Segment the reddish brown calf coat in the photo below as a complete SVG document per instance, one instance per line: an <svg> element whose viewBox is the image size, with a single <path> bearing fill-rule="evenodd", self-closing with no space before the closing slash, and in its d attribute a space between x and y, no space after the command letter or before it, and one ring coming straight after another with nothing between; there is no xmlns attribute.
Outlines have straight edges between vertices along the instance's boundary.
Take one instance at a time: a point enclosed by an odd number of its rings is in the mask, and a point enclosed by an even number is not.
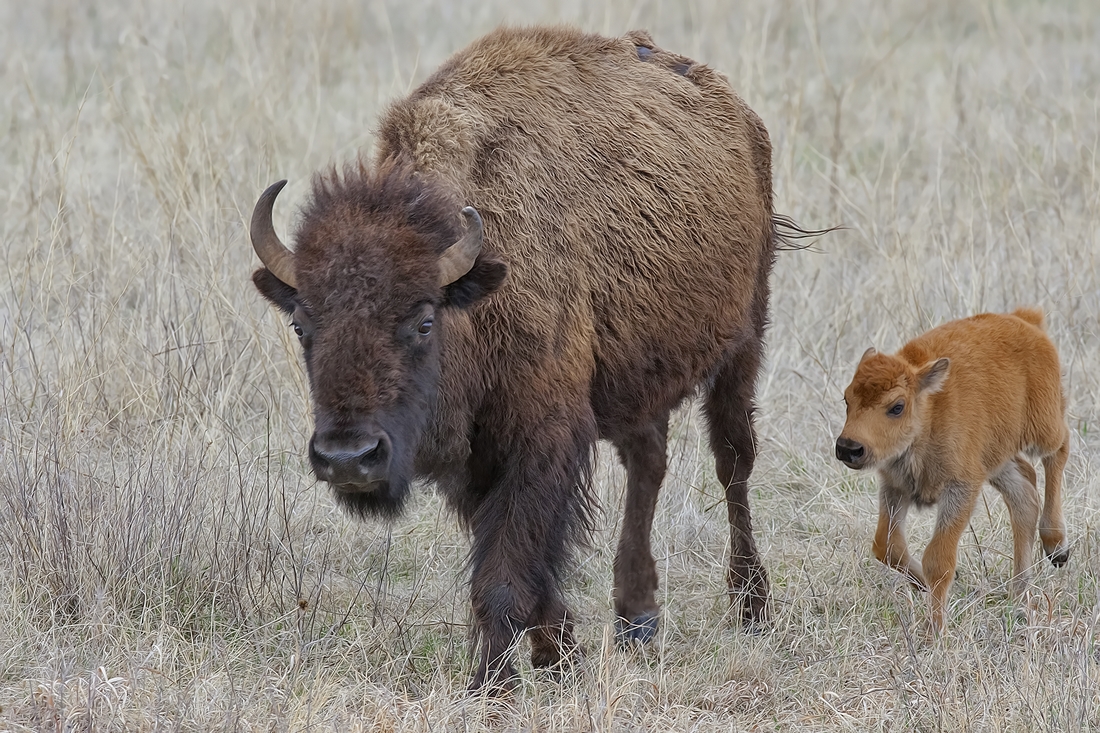
<svg viewBox="0 0 1100 733"><path fill-rule="evenodd" d="M303 339L317 422L309 453L319 477L332 477L337 499L361 514L395 515L414 477L435 481L473 535L471 595L481 659L473 687L513 675L508 649L528 629L535 665L554 665L576 645L559 585L570 549L589 526L592 445L599 437L613 442L628 471L625 514L615 565L614 602L623 637L645 639L657 628L657 572L650 548L650 528L664 472L668 413L690 395L701 390L719 481L726 493L731 539L729 592L747 626L767 620L767 580L753 539L746 486L755 458L753 398L767 318L768 280L778 236L772 214L771 147L762 123L717 72L659 48L642 32L615 39L558 28L496 31L457 54L408 97L392 105L380 123L375 164L317 178L289 261L254 275L258 289L292 317ZM469 204L484 220L484 244L469 273L440 285L438 258L462 233L458 211Z"/></svg>
<svg viewBox="0 0 1100 733"><path fill-rule="evenodd" d="M867 350L845 395L848 417L836 447L837 457L852 468L876 468L880 476L880 516L874 544L876 558L904 573L918 586L931 590L931 624L936 631L943 628L946 596L954 577L959 539L968 524L984 482L988 481L1002 495L1009 509L1014 538L1013 593L1020 597L1026 589L1037 527L1046 554L1057 567L1069 560L1061 501L1062 475L1070 447L1057 351L1044 330L1041 311L1021 308L1010 315L984 314L944 324L911 341L893 357ZM910 556L902 529L909 506L939 505L933 537L919 563ZM1045 473L1045 499L1041 514L1035 472L1025 456L1041 457Z"/></svg>

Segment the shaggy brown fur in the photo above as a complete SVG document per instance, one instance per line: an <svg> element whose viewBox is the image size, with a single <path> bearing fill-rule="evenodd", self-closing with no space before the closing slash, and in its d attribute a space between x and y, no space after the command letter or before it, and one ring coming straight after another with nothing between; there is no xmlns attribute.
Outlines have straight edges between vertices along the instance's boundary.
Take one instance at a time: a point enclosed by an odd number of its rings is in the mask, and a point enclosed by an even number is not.
<svg viewBox="0 0 1100 733"><path fill-rule="evenodd" d="M534 665L556 665L576 647L560 584L570 547L589 530L591 452L598 437L612 441L628 470L625 516L615 566L614 600L622 638L646 640L656 630L658 580L649 542L654 508L665 471L666 431L670 411L701 388L719 480L726 491L732 546L728 577L731 596L746 626L766 622L769 590L750 527L747 482L754 463L753 398L767 316L768 279L778 238L772 216L771 148L761 121L714 70L656 47L644 32L612 39L561 28L499 29L454 56L410 96L392 105L380 124L375 164L318 177L296 238L296 291L262 268L253 278L261 292L289 314L301 332L315 403L316 431L309 450L319 477L336 475L328 463L350 456L382 477L334 484L337 498L360 514L397 514L415 477L435 481L473 535L471 596L481 659L472 686L508 681L513 673L508 651L522 632L529 631ZM441 289L436 260L462 233L458 211L465 205L476 207L485 223L484 248L469 274Z"/></svg>
<svg viewBox="0 0 1100 733"><path fill-rule="evenodd" d="M931 590L931 625L936 632L942 629L947 593L954 578L958 541L967 526L984 482L988 481L1006 500L1014 533L1014 595L1022 596L1027 586L1032 550L1037 527L1046 553L1056 567L1067 563L1069 553L1061 504L1062 473L1070 447L1057 351L1042 328L1043 314L1035 309L1019 309L1010 315L984 314L942 325L909 342L895 357L866 351L846 392L847 420L836 447L837 457L851 468L877 468L881 477L879 522L874 542L875 557L906 574L919 588ZM940 505L934 534L921 563L910 557L904 535L904 520L910 505ZM1040 518L1036 474L1024 454L1042 457L1046 476L1044 504Z"/></svg>

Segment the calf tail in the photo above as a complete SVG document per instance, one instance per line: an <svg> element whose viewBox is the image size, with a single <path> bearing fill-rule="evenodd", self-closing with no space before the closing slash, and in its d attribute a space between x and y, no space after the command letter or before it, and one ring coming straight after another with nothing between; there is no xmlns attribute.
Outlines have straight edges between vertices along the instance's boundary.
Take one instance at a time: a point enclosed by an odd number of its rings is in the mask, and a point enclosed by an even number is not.
<svg viewBox="0 0 1100 733"><path fill-rule="evenodd" d="M1041 309L1033 307L1022 307L1015 310L1012 315L1026 322L1045 331L1044 315Z"/></svg>

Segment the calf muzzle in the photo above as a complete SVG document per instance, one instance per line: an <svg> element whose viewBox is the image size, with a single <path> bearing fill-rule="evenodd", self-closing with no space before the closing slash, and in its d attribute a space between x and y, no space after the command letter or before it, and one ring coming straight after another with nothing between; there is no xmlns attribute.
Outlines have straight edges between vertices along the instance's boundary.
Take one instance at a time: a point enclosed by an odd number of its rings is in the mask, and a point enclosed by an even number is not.
<svg viewBox="0 0 1100 733"><path fill-rule="evenodd" d="M837 458L846 465L851 468L861 468L867 461L867 452L862 444L844 437L837 438L835 453Z"/></svg>

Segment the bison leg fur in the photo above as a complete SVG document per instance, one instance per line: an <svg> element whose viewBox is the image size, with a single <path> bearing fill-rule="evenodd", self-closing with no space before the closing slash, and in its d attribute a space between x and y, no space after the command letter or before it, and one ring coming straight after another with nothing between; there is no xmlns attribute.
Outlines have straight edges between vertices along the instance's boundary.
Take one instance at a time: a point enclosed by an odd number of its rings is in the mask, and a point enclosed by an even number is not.
<svg viewBox="0 0 1100 733"><path fill-rule="evenodd" d="M572 617L563 601L557 593L548 593L534 613L528 636L531 646L531 661L533 667L559 672L565 671L569 664L579 658L581 653L574 636Z"/></svg>
<svg viewBox="0 0 1100 733"><path fill-rule="evenodd" d="M530 629L535 666L558 666L578 650L571 619L562 598L559 583L571 543L587 526L587 481L593 435L585 434L553 436L543 433L544 453L528 451L503 451L509 457L500 468L468 522L473 533L471 597L480 662L469 689L508 690L514 685L515 670L512 661L520 636ZM547 470L547 459L556 469Z"/></svg>
<svg viewBox="0 0 1100 733"><path fill-rule="evenodd" d="M717 374L704 402L704 410L708 421L710 445L715 457L717 477L725 492L731 539L731 552L727 579L732 608L739 616L745 630L756 634L769 624L769 592L767 575L761 562L753 534L748 497L748 481L756 458L756 439L753 423L753 390L760 359L758 343L755 350L746 350L722 366Z"/></svg>
<svg viewBox="0 0 1100 733"><path fill-rule="evenodd" d="M1035 469L1023 458L1018 456L1003 466L990 477L990 483L1002 496L1008 506L1014 541L1014 568L1011 586L1013 596L1018 599L1024 597L1029 581L1032 556L1040 513Z"/></svg>
<svg viewBox="0 0 1100 733"><path fill-rule="evenodd" d="M656 599L658 577L651 549L651 531L657 499L666 470L666 453L668 418L667 414L660 420L636 433L613 441L627 472L627 484L621 532L614 564L614 608L616 615L616 637L620 643L648 642L656 635L660 611Z"/></svg>
<svg viewBox="0 0 1100 733"><path fill-rule="evenodd" d="M1055 567L1062 567L1068 562L1069 548L1066 539L1066 529L1062 509L1062 489L1063 471L1068 459L1069 449L1069 432L1062 426L1063 439L1060 445L1054 453L1042 459L1045 473L1045 498L1039 524L1039 532L1045 553Z"/></svg>
<svg viewBox="0 0 1100 733"><path fill-rule="evenodd" d="M906 576L914 587L926 592L929 588L920 563L910 555L904 531L904 525L910 503L902 492L892 485L885 478L880 486L879 519L873 545L873 553L880 562L899 571Z"/></svg>
<svg viewBox="0 0 1100 733"><path fill-rule="evenodd" d="M957 551L960 538L967 527L981 489L981 480L973 482L948 484L939 498L937 518L933 535L922 557L922 568L931 592L930 597L931 610L930 625L934 635L943 631L948 593L954 579L957 562Z"/></svg>

